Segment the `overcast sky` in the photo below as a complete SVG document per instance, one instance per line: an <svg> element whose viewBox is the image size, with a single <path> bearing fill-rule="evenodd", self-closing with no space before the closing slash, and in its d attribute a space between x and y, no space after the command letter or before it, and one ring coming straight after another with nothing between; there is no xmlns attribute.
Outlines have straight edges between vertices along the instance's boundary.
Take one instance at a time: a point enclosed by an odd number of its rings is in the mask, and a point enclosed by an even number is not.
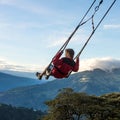
<svg viewBox="0 0 120 120"><path fill-rule="evenodd" d="M61 46L73 31L80 21L82 17L92 2L87 0L0 0L0 69L7 69L27 71L34 71L41 70L47 65L48 65L54 55ZM119 54L120 48L120 0L117 0L115 4L100 26L83 52L80 57L81 65L81 70L87 67L86 60L90 64L89 67L93 65L96 61L100 60L117 61L117 64L120 59L120 52ZM72 39L68 47L73 48L77 54L78 50L79 51L89 36L92 30L91 21L88 22L88 23L81 27ZM103 4L100 7L94 19L94 23L96 24L107 9L113 0L103 0ZM99 0L97 0L95 5L86 19L90 17L93 14L95 6L99 5ZM92 64L91 62L92 59Z"/></svg>

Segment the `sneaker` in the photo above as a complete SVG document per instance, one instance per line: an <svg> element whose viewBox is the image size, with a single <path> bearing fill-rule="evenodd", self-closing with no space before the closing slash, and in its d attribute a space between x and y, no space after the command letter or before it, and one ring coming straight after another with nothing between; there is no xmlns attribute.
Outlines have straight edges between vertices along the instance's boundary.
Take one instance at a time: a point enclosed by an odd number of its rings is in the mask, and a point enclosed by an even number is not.
<svg viewBox="0 0 120 120"><path fill-rule="evenodd" d="M46 75L45 78L46 79L48 80L50 76L48 75Z"/></svg>
<svg viewBox="0 0 120 120"><path fill-rule="evenodd" d="M40 81L42 78L42 77L41 73L37 72L36 71L36 75Z"/></svg>

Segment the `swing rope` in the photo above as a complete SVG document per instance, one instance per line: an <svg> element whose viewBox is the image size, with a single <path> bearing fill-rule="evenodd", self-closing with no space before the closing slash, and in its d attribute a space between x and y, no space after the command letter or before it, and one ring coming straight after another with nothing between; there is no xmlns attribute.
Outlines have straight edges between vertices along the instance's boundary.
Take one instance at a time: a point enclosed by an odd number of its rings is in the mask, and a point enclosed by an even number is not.
<svg viewBox="0 0 120 120"><path fill-rule="evenodd" d="M74 60L79 57L88 43L95 32L99 26L106 16L116 1L116 0L113 1L110 6L105 13L95 28L94 29L94 24L93 19L96 12L97 11L98 11L100 5L103 1L104 0L101 0L99 4L99 7L98 5L95 9L95 13L92 15L91 19L92 17L92 23L93 27L92 25L93 29L93 30L86 42L80 51L76 56L74 59ZM69 77L72 72L73 71L69 72L69 73L66 78Z"/></svg>
<svg viewBox="0 0 120 120"><path fill-rule="evenodd" d="M81 55L82 52L86 46L93 35L99 26L106 16L116 1L116 0L113 1L113 2L107 10L99 22L95 28L94 29L94 25L93 18L95 14L92 16L92 18L93 30L86 42L80 51L74 59L74 60ZM99 9L99 5L95 10L95 12ZM104 0L102 0L102 1L103 1ZM101 5L101 2L100 3Z"/></svg>
<svg viewBox="0 0 120 120"><path fill-rule="evenodd" d="M83 21L90 11L94 4L95 4L96 0L94 0L92 4L90 6L87 11L84 15L83 17L77 26L74 30L69 37L61 47L52 59L50 63L48 65L44 70L41 75L42 76L45 72L47 68L51 65L54 58L59 52L64 51L71 39L76 32L79 28L81 26L87 22L88 21L83 22Z"/></svg>
<svg viewBox="0 0 120 120"><path fill-rule="evenodd" d="M84 22L83 21L93 6L95 4L96 0L93 1L93 2L83 17L77 26L74 30L66 41L63 45L58 51L56 54L61 51L63 50L64 51L71 39L76 32L79 28L81 26L87 22L88 21L90 20L88 20Z"/></svg>
<svg viewBox="0 0 120 120"><path fill-rule="evenodd" d="M79 28L79 27L83 25L92 19L92 27L94 31L94 23L93 19L96 13L99 9L99 8L103 2L103 0L100 1L98 6L95 7L95 10L93 14L90 18L83 22L83 21L93 6L96 1L96 0L93 1L93 2L83 17L80 22L72 33L63 45L56 54L61 51L63 50L64 51L71 39L76 32ZM54 58L54 57L53 56L53 58Z"/></svg>
<svg viewBox="0 0 120 120"><path fill-rule="evenodd" d="M89 37L80 51L76 56L74 59L74 60L81 55L81 54L91 38L101 23L112 7L116 1L116 0L113 1L113 3L111 3L110 7L108 9L101 19L98 23L96 27L94 27L94 17L97 12L98 11L100 7L103 2L103 0L100 1L98 6L96 6L94 12L90 18L85 21L84 22L85 17L86 17L93 6L95 4L96 0L93 1L93 2L83 17L80 22L69 37L58 51L56 54L62 51L64 51L71 39L76 32L79 28L81 26L88 22L90 20L92 20L92 29L93 29ZM48 66L46 67L41 76L45 73L46 69L51 65L53 60L56 55L55 55L52 59ZM69 75L70 75L72 71L71 71L67 77L69 77Z"/></svg>

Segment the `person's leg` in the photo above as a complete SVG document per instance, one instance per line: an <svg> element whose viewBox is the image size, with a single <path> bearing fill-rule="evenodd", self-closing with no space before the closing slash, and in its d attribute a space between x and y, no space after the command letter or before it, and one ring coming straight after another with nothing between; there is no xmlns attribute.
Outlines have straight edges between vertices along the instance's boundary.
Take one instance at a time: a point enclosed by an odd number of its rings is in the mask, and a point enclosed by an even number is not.
<svg viewBox="0 0 120 120"><path fill-rule="evenodd" d="M36 76L37 76L39 80L41 80L43 76L45 73L45 72L42 73L36 72Z"/></svg>
<svg viewBox="0 0 120 120"><path fill-rule="evenodd" d="M51 74L51 70L52 70L54 66L51 64L50 64L48 68L46 70L46 75L50 75Z"/></svg>
<svg viewBox="0 0 120 120"><path fill-rule="evenodd" d="M51 64L46 70L46 74L45 75L46 77L44 78L48 79L51 75L51 72L54 66Z"/></svg>
<svg viewBox="0 0 120 120"><path fill-rule="evenodd" d="M38 78L39 79L41 80L44 74L46 77L44 78L48 79L51 74L51 70L53 69L53 65L51 64L42 72L44 73L41 73L37 72L36 75Z"/></svg>

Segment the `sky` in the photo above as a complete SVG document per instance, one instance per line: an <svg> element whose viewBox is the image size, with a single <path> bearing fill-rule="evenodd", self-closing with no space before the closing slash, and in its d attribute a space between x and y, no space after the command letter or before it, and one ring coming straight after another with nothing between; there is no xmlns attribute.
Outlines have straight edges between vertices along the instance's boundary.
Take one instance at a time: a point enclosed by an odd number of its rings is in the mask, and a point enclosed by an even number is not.
<svg viewBox="0 0 120 120"><path fill-rule="evenodd" d="M12 70L25 71L40 71L44 69L48 65L52 58L67 39L76 27L91 4L94 0L34 0L0 0L0 69ZM107 60L111 64L112 61L115 62L114 66L118 66L115 61L120 64L120 56L119 52L120 38L120 0L116 0L116 2L97 30L84 50L80 56L80 66L81 66L80 70L96 66L104 66L97 61L103 61L106 63ZM76 54L78 53L88 38L92 30L91 20L89 22L82 26L78 30L69 43L68 48L73 48ZM101 5L94 18L94 25L96 26L102 16L106 11L109 6L114 0L103 0L103 2ZM95 8L99 3L100 0L96 0L96 2L92 9L88 15L85 19L86 21L94 12Z"/></svg>

